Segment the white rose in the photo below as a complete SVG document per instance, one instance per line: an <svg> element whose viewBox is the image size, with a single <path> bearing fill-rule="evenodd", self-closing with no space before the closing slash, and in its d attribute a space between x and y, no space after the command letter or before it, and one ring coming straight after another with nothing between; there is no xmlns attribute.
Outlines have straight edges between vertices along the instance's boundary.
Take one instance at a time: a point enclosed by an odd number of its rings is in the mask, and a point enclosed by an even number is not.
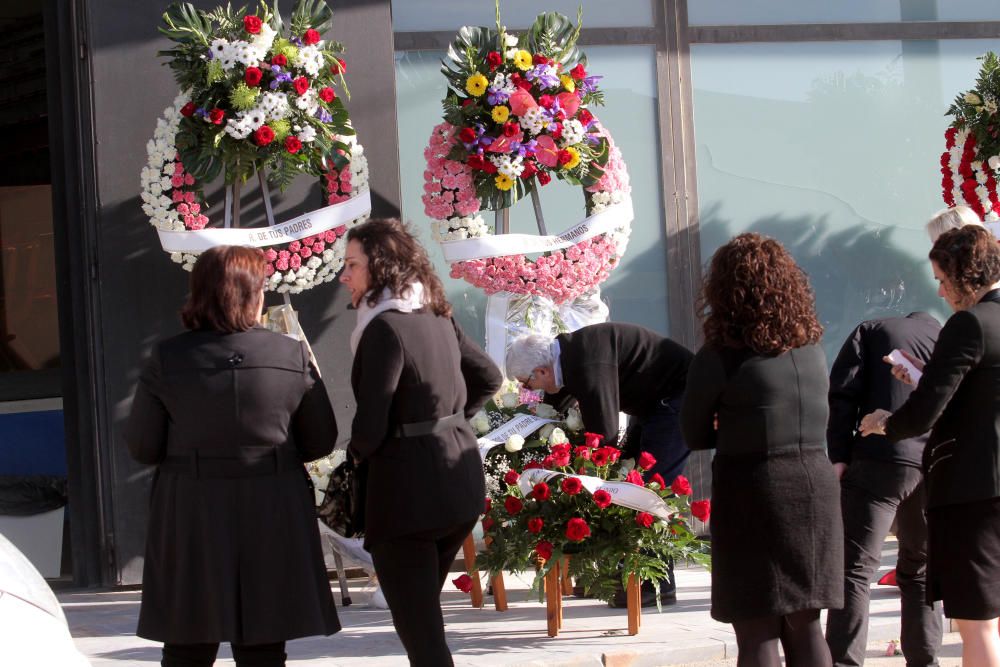
<svg viewBox="0 0 1000 667"><path fill-rule="evenodd" d="M322 477L328 476L333 470L333 466L327 457L317 462L315 465L317 473Z"/></svg>
<svg viewBox="0 0 1000 667"><path fill-rule="evenodd" d="M988 163L989 167L995 171L1000 170L1000 156L996 155L989 158Z"/></svg>
<svg viewBox="0 0 1000 667"><path fill-rule="evenodd" d="M578 431L583 429L584 427L581 416L577 408L570 408L565 421L567 428L572 431Z"/></svg>
<svg viewBox="0 0 1000 667"><path fill-rule="evenodd" d="M549 423L544 425L543 425L539 431L539 437L544 438L549 438L551 434L556 428L554 424Z"/></svg>
<svg viewBox="0 0 1000 667"><path fill-rule="evenodd" d="M558 427L553 429L549 437L548 442L551 445L565 444L569 441L564 431Z"/></svg>
<svg viewBox="0 0 1000 667"><path fill-rule="evenodd" d="M970 91L964 94L964 101L969 104L976 105L980 105L981 101L980 97L975 93Z"/></svg>
<svg viewBox="0 0 1000 667"><path fill-rule="evenodd" d="M505 450L510 453L513 453L521 450L525 442L525 438L515 433L508 438L505 444Z"/></svg>
<svg viewBox="0 0 1000 667"><path fill-rule="evenodd" d="M551 405L544 403L539 403L536 407L535 413L538 417L546 419L551 418L556 416L556 411Z"/></svg>
<svg viewBox="0 0 1000 667"><path fill-rule="evenodd" d="M489 430L489 418L485 411L481 410L474 415L474 416L470 421L470 423L477 433L483 434Z"/></svg>
<svg viewBox="0 0 1000 667"><path fill-rule="evenodd" d="M513 408L517 406L520 402L518 394L513 392L509 392L502 394L501 399L502 406L506 408Z"/></svg>

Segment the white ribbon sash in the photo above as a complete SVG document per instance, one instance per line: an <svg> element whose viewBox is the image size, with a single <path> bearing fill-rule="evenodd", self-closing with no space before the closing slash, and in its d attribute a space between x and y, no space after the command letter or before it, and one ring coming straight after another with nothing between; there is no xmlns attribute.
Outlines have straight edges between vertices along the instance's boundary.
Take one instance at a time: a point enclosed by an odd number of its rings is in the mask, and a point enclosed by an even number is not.
<svg viewBox="0 0 1000 667"><path fill-rule="evenodd" d="M542 469L530 469L523 471L518 481L518 486L526 498L536 483L548 481L556 477L573 477L580 480L583 487L592 494L601 488L609 493L613 504L648 513L664 521L668 521L672 515L668 506L658 494L650 489L627 482L603 480L592 476L573 475Z"/></svg>
<svg viewBox="0 0 1000 667"><path fill-rule="evenodd" d="M530 414L519 414L493 431L479 438L477 442L482 459L485 460L487 453L493 448L506 442L508 438L515 434L524 437L531 434L545 424L554 422L554 420L541 418Z"/></svg>
<svg viewBox="0 0 1000 667"><path fill-rule="evenodd" d="M366 189L351 199L316 210L270 227L244 228L216 228L181 231L158 230L161 246L165 252L179 252L200 253L218 245L233 245L263 247L288 243L321 233L371 213L370 190Z"/></svg>
<svg viewBox="0 0 1000 667"><path fill-rule="evenodd" d="M614 230L631 222L634 216L631 198L627 198L623 201L610 206L599 213L590 216L564 232L556 236L542 236L526 234L513 234L487 235L483 237L440 242L444 257L448 262L521 254L540 253L570 247L582 241Z"/></svg>

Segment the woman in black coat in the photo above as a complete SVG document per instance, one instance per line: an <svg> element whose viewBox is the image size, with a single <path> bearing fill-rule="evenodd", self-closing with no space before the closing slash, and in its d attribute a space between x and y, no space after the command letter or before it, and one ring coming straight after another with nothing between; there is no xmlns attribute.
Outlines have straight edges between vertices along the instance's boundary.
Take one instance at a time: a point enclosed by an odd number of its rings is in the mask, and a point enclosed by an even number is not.
<svg viewBox="0 0 1000 667"><path fill-rule="evenodd" d="M843 604L843 546L838 483L825 452L828 379L824 354L819 344L822 332L814 311L814 298L805 275L779 242L754 234L741 234L715 252L704 286L703 300L705 344L696 355L688 371L681 420L685 442L694 450L715 448L712 489L712 617L733 624L737 639L739 667L778 667L780 640L789 667L825 667L832 662L819 622L820 608L836 608Z"/></svg>
<svg viewBox="0 0 1000 667"><path fill-rule="evenodd" d="M257 326L262 308L265 261L260 250L222 245L200 255L191 275L191 295L181 317L190 331L157 344L137 388L125 434L131 456L141 463L157 465L152 487L138 636L164 642L162 666L212 665L220 642L231 642L237 665L285 665L285 640L312 635L331 635L340 629L321 551L312 491L303 464L331 452L338 430L327 395L302 343Z"/></svg>
<svg viewBox="0 0 1000 667"><path fill-rule="evenodd" d="M1000 288L1000 249L995 238L983 227L968 225L941 234L929 255L935 276L940 283L939 292L955 312L940 331L937 343L915 390L894 414L880 409L863 418L862 434L883 433L893 442L932 430L922 457L926 483L929 549L927 587L929 601L942 600L946 616L956 619L963 641L963 664L1000 667L1000 640L997 633L1000 614ZM911 380L901 365L893 369L900 379Z"/></svg>
<svg viewBox="0 0 1000 667"><path fill-rule="evenodd" d="M469 420L499 388L503 377L490 358L465 337L451 317L451 308L423 248L397 220L373 220L350 230L341 282L349 287L359 321L350 341L355 355L351 378L357 404L349 451L358 459L367 461L369 469L365 507L365 546L372 554L377 575L411 666L442 667L453 664L445 638L439 594L460 546L484 508L485 490L482 462Z"/></svg>

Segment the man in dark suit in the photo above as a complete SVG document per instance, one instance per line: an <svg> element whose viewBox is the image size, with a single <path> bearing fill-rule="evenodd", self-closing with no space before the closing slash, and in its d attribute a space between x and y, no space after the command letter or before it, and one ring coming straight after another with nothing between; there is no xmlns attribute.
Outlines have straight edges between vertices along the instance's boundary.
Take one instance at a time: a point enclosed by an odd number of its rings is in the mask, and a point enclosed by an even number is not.
<svg viewBox="0 0 1000 667"><path fill-rule="evenodd" d="M883 436L862 437L858 431L861 417L877 409L894 411L904 403L914 387L892 378L892 366L882 358L898 348L923 361L929 359L941 327L937 320L925 313L913 313L907 316L866 321L856 327L844 344L831 370L829 398L830 412L827 435L829 456L841 481L843 518L845 534L845 607L829 611L826 634L835 666L861 666L864 662L867 639L870 586L880 562L882 544L895 517L899 547L896 574L901 594L902 649L908 666L937 665L936 655L941 643L942 622L939 610L926 604L927 527L924 515L924 488L921 461L927 434L891 443Z"/></svg>
<svg viewBox="0 0 1000 667"><path fill-rule="evenodd" d="M668 486L682 472L690 450L683 444L678 420L680 404L692 353L681 345L640 326L621 323L601 323L552 337L529 335L514 341L506 355L506 373L528 388L546 392L545 402L564 408L573 398L577 402L586 431L602 435L605 443L616 445L619 438L619 412L625 412L630 418L625 456L637 456L642 450L651 453L657 462L646 475L660 474ZM677 600L671 567L670 581L661 586L661 602L671 605ZM643 605L655 604L655 593L647 583L644 588Z"/></svg>

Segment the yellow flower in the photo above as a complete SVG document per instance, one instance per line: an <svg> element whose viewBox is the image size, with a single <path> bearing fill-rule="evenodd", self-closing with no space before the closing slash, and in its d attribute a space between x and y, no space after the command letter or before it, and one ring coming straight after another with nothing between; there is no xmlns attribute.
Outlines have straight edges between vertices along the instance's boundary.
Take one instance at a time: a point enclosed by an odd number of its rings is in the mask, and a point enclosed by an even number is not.
<svg viewBox="0 0 1000 667"><path fill-rule="evenodd" d="M495 184L498 189L502 191L507 191L511 189L514 183L512 179L507 176L503 174L498 174L495 178Z"/></svg>
<svg viewBox="0 0 1000 667"><path fill-rule="evenodd" d="M526 50L518 50L515 54L513 59L516 67L522 71L526 71L532 67L533 65L532 55Z"/></svg>
<svg viewBox="0 0 1000 667"><path fill-rule="evenodd" d="M480 73L476 73L468 78L466 82L466 89L472 96L479 97L486 91L489 82L485 76Z"/></svg>
<svg viewBox="0 0 1000 667"><path fill-rule="evenodd" d="M562 165L562 168L569 170L575 168L581 161L580 153L576 148L572 147L565 148L566 152L570 154L571 158L566 164Z"/></svg>
<svg viewBox="0 0 1000 667"><path fill-rule="evenodd" d="M501 105L493 108L491 115L494 121L498 123L502 123L506 122L510 114L510 110L505 106Z"/></svg>
<svg viewBox="0 0 1000 667"><path fill-rule="evenodd" d="M565 90L571 93L575 91L575 83L571 76L565 75L561 75L560 79L563 86Z"/></svg>

